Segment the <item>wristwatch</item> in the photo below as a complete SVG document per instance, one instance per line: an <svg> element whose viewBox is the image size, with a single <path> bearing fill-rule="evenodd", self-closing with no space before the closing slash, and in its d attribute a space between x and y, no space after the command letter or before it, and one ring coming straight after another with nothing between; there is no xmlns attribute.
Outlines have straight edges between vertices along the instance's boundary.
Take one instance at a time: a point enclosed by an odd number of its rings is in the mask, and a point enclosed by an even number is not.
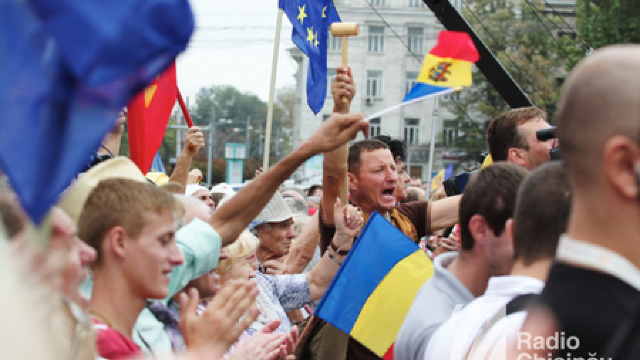
<svg viewBox="0 0 640 360"><path fill-rule="evenodd" d="M333 250L335 254L340 255L344 255L348 254L349 250L343 250L339 248L332 242L331 240L330 245L331 250Z"/></svg>

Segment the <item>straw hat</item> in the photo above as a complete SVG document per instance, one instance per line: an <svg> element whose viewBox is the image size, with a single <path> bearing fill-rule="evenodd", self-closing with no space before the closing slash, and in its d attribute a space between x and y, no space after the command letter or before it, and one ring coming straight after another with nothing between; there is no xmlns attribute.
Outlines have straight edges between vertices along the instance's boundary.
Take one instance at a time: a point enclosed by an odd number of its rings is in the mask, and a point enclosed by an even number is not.
<svg viewBox="0 0 640 360"><path fill-rule="evenodd" d="M145 176L146 178L151 180L157 185L163 185L169 182L169 178L165 173L161 172L148 172Z"/></svg>
<svg viewBox="0 0 640 360"><path fill-rule="evenodd" d="M61 196L60 206L70 217L77 225L77 223L85 202L93 188L102 180L113 178L124 178L147 183L145 176L131 160L125 157L120 156L115 158L107 160L93 167L86 172L81 174L76 181L69 186Z"/></svg>
<svg viewBox="0 0 640 360"><path fill-rule="evenodd" d="M254 220L251 224L252 228L257 226L263 223L276 223L291 219L294 215L291 211L280 193L276 192L269 202L262 210Z"/></svg>

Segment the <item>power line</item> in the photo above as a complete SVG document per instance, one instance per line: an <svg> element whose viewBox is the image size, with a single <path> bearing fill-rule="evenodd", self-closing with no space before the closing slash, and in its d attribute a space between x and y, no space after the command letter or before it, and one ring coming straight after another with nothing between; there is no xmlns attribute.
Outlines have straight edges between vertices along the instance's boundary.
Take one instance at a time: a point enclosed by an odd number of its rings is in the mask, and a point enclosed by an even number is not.
<svg viewBox="0 0 640 360"><path fill-rule="evenodd" d="M509 55L507 51L503 51L503 53L520 74L527 82L539 98L542 100L543 98L538 92L536 88L533 83L527 75L515 62ZM500 44L491 33L480 19L476 15L472 9L463 1L463 5L468 8L470 13L483 29L487 35L491 38L494 43L499 46Z"/></svg>
<svg viewBox="0 0 640 360"><path fill-rule="evenodd" d="M546 1L548 0L543 0L546 5L550 8L553 14L560 18L563 22L575 35L575 37L569 37L577 47L580 45L576 39L576 37L588 48L584 51L586 52L592 50L591 46L578 34L577 30L573 28L570 24L568 24L564 17L557 13L553 7ZM524 0L534 11L538 19L549 33L556 43L562 50L564 54L568 57L566 53L562 48L551 32L547 29L545 25L537 14L538 10L530 2L530 0ZM544 11L540 11L545 18L555 27L558 29L562 29L562 27L558 25L546 15Z"/></svg>
<svg viewBox="0 0 640 360"><path fill-rule="evenodd" d="M551 9L552 13L556 16L560 18L563 22L572 32L576 34L576 35L583 44L590 50L593 48L586 42L582 36L580 36L576 29L575 29L565 20L563 16L558 13L555 9L547 0L543 0L543 1L548 8ZM576 42L574 38L574 43L578 46L577 42Z"/></svg>
<svg viewBox="0 0 640 360"><path fill-rule="evenodd" d="M562 46L558 41L554 35L542 20L539 14L538 15L538 11L533 4L531 4L529 0L524 0L529 6L533 11L535 15L538 20L549 34L550 36L556 44L565 57L565 58L569 58L569 55L565 52L563 47ZM557 27L555 24L553 25Z"/></svg>
<svg viewBox="0 0 640 360"><path fill-rule="evenodd" d="M416 59L421 65L421 60L409 47L404 41L397 33L380 13L375 8L372 3L367 0L364 0L369 6L380 18L383 22L392 32L395 36L409 51Z"/></svg>

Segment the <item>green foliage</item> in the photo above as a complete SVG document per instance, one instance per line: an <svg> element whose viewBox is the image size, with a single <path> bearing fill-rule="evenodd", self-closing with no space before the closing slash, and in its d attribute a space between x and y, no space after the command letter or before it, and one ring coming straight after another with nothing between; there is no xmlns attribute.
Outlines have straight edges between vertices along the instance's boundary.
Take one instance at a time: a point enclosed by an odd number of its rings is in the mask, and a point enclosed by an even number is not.
<svg viewBox="0 0 640 360"><path fill-rule="evenodd" d="M640 16L640 3L636 0L577 0L576 23L576 29L578 33L587 43L577 40L578 45L568 44L567 48L571 55L567 62L567 68L571 69L585 55L589 45L594 49L613 44L633 43L640 44L640 24L638 20Z"/></svg>

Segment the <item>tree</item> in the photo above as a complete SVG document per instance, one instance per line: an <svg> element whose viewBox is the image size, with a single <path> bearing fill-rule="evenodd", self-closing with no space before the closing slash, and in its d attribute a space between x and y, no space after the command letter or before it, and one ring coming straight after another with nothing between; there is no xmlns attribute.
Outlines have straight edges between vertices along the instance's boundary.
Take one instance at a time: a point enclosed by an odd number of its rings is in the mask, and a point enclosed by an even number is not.
<svg viewBox="0 0 640 360"><path fill-rule="evenodd" d="M589 46L595 49L611 44L640 43L640 25L637 20L640 16L640 2L633 0L577 0L576 25L577 34L569 34L573 40L567 43L567 50L571 55L567 60L567 69L570 70L590 50Z"/></svg>
<svg viewBox="0 0 640 360"><path fill-rule="evenodd" d="M463 11L464 17L536 106L546 111L551 119L555 111L555 105L564 74L564 45L549 33L550 24L541 22L561 21L549 16L542 17L542 4L531 0L516 2L508 0L477 0L468 2ZM455 146L468 153L469 159L476 160L478 154L486 149L486 125L497 115L510 108L478 69L473 70L473 86L463 92L459 100L444 100L448 108L455 117L458 125L458 137L454 143Z"/></svg>

